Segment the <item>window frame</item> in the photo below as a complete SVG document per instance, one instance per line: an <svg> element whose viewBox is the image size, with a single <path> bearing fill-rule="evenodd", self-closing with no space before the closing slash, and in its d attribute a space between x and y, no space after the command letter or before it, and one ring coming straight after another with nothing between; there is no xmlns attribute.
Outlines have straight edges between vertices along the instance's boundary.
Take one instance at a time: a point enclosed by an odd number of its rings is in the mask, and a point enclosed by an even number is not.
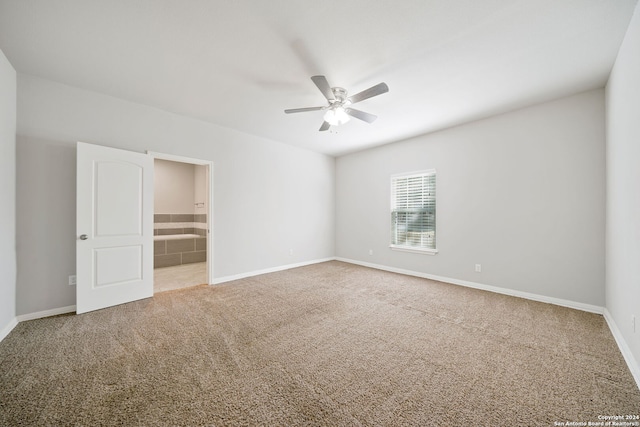
<svg viewBox="0 0 640 427"><path fill-rule="evenodd" d="M431 175L436 176L436 189L437 187L437 173L436 169L428 169L424 170L390 175L390 224L389 229L391 234L389 248L395 251L415 253L430 255L434 255L438 253L437 244L437 222L434 217L435 223L433 229L434 232L435 248L429 248L417 246L401 245L393 243L393 235L394 231L393 218L394 211L396 211L396 187L395 182L400 178L408 178L429 176ZM435 204L434 216L437 217L437 190L434 198Z"/></svg>

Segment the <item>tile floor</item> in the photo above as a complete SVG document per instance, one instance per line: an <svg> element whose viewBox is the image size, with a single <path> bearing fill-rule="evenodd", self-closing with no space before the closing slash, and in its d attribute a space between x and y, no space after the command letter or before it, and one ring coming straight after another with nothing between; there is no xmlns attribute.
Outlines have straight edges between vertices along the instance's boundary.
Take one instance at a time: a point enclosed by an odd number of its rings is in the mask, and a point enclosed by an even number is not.
<svg viewBox="0 0 640 427"><path fill-rule="evenodd" d="M186 264L177 266L167 267L154 269L154 293L194 286L208 283L207 282L206 262Z"/></svg>

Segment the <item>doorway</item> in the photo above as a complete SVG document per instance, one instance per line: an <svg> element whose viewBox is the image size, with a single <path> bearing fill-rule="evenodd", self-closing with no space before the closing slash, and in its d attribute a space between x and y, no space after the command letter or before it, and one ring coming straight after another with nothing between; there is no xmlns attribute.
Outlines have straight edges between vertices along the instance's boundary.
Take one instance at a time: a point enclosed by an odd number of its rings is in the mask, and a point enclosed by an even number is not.
<svg viewBox="0 0 640 427"><path fill-rule="evenodd" d="M204 245L206 249L204 268L206 272L204 283L213 284L213 180L213 162L165 154L149 152L145 154L103 146L77 142L76 209L76 302L76 313L79 314L141 299L152 297L154 293L154 159L161 159L203 166L205 201L199 201L198 208L202 209L202 202L207 215L196 233L195 200L193 214L191 224L181 228L193 228L193 234L200 238L199 249Z"/></svg>
<svg viewBox="0 0 640 427"><path fill-rule="evenodd" d="M158 153L150 153L154 158L154 292L155 293L212 283L212 236L210 232L212 221L212 162Z"/></svg>

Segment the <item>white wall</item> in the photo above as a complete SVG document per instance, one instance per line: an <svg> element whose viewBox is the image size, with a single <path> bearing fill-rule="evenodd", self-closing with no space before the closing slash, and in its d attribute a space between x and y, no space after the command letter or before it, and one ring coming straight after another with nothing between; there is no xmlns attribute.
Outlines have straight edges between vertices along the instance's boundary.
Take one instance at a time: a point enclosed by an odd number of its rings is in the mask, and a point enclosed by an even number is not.
<svg viewBox="0 0 640 427"><path fill-rule="evenodd" d="M606 226L606 307L634 357L636 381L640 384L640 172L640 5L637 6L606 88L607 124L606 168L607 172ZM632 330L631 315L636 315L636 331Z"/></svg>
<svg viewBox="0 0 640 427"><path fill-rule="evenodd" d="M156 159L154 162L154 214L194 214L195 186L195 165L179 162Z"/></svg>
<svg viewBox="0 0 640 427"><path fill-rule="evenodd" d="M15 324L16 306L15 288L16 284L16 128L16 72L0 49L0 201L0 341Z"/></svg>
<svg viewBox="0 0 640 427"><path fill-rule="evenodd" d="M75 288L67 285L67 276L75 272L75 141L81 141L141 152L146 150L214 161L214 210L213 214L214 274L217 278L334 256L334 182L335 162L333 158L130 102L24 75L18 75L17 200L18 224L18 259L17 314L25 314L75 304Z"/></svg>
<svg viewBox="0 0 640 427"><path fill-rule="evenodd" d="M605 165L604 90L595 90L404 141L341 157L336 161L336 252L338 257L384 266L591 305L604 306L604 235ZM437 245L439 253L433 256L393 251L388 248L390 236L390 175L433 168L437 170ZM482 264L482 273L474 272L474 264Z"/></svg>

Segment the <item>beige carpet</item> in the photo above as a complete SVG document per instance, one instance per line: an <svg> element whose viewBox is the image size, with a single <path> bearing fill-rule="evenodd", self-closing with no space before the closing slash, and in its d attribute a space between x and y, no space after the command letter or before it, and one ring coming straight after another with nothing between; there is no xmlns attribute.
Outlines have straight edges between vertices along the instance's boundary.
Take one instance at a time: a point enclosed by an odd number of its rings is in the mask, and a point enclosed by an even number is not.
<svg viewBox="0 0 640 427"><path fill-rule="evenodd" d="M602 316L501 295L334 262L329 262L210 287L204 286L159 294L154 298L78 316L68 315L20 323L0 345L0 426L29 425L224 426L285 426L294 425L353 426L552 426L556 422L596 422L599 415L640 414L640 394Z"/></svg>

